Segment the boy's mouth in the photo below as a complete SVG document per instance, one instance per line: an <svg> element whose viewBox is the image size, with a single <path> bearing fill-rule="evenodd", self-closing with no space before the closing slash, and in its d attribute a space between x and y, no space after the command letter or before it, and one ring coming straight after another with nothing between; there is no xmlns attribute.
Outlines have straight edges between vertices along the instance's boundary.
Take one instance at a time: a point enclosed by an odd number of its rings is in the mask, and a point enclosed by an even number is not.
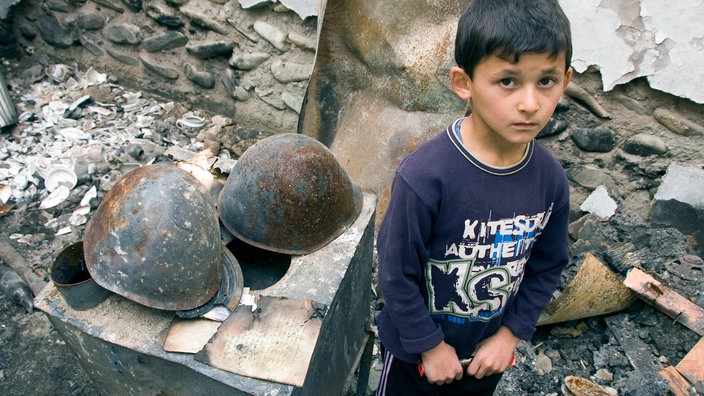
<svg viewBox="0 0 704 396"><path fill-rule="evenodd" d="M513 126L515 129L520 130L531 130L535 129L537 124L535 123L523 122L519 122L521 123L514 123Z"/></svg>

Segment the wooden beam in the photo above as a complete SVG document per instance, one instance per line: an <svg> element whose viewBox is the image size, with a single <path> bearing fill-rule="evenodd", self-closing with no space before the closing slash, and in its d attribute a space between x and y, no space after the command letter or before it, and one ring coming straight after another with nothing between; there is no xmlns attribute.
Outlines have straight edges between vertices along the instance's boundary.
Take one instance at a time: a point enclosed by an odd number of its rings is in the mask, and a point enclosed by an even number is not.
<svg viewBox="0 0 704 396"><path fill-rule="evenodd" d="M692 387L690 383L682 376L674 366L668 366L668 367L660 371L659 370L659 374L668 381L670 389L674 396L691 396L688 390Z"/></svg>
<svg viewBox="0 0 704 396"><path fill-rule="evenodd" d="M627 287L635 292L642 300L656 308L671 318L694 331L701 336L704 336L704 310L685 297L667 287L647 273L638 268L634 268L629 271L624 283Z"/></svg>
<svg viewBox="0 0 704 396"><path fill-rule="evenodd" d="M677 370L699 390L704 389L704 337L698 341L698 342L676 366Z"/></svg>

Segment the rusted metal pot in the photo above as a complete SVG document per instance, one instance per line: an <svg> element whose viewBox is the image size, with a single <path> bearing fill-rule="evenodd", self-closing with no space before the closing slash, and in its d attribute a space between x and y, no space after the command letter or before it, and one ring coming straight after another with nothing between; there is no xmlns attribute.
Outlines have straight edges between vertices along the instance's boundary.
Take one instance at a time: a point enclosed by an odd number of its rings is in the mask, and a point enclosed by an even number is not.
<svg viewBox="0 0 704 396"><path fill-rule="evenodd" d="M248 244L271 251L297 255L306 254L321 248L344 232L360 213L362 205L362 194L358 187L352 183L346 172L330 150L314 138L298 134L277 134L264 139L251 146L240 158L233 168L218 198L218 211L222 222L231 233Z"/></svg>
<svg viewBox="0 0 704 396"><path fill-rule="evenodd" d="M171 164L155 164L138 168L126 174L111 187L86 226L83 242L88 270L99 285L131 300L150 307L167 310L189 310L207 303L218 291L223 270L223 246L220 236L218 217L213 200L203 185L189 173Z"/></svg>
<svg viewBox="0 0 704 396"><path fill-rule="evenodd" d="M77 310L87 310L95 307L112 294L109 290L105 289L97 284L92 278L86 266L82 242L76 242L62 249L56 257L50 268L50 278L68 305Z"/></svg>

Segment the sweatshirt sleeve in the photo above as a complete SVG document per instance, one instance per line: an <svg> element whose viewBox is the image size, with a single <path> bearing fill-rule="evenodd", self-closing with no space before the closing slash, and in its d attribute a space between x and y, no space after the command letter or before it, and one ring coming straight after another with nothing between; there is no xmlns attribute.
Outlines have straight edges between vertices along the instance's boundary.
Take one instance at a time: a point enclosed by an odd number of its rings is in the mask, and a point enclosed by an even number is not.
<svg viewBox="0 0 704 396"><path fill-rule="evenodd" d="M379 260L378 280L392 324L398 332L403 349L408 353L421 353L438 345L444 338L442 330L431 318L421 291L424 287L423 267L429 256L426 243L432 226L433 210L423 203L398 173L393 180L391 199L378 234L377 247Z"/></svg>
<svg viewBox="0 0 704 396"><path fill-rule="evenodd" d="M560 198L556 203L560 205L553 211L547 225L532 249L526 265L524 276L517 294L511 305L507 306L502 323L511 329L516 336L522 339L529 339L534 333L536 329L536 324L542 311L549 302L560 280L560 274L569 261L568 240L569 200L569 191L565 180Z"/></svg>

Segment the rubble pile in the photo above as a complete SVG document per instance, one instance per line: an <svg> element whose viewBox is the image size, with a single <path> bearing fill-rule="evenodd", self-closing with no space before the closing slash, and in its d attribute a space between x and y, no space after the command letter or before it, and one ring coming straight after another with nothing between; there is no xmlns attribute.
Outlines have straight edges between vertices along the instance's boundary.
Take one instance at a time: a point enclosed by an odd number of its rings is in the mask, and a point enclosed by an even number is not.
<svg viewBox="0 0 704 396"><path fill-rule="evenodd" d="M0 245L2 287L26 288L9 274L13 270L23 276L35 294L49 279L47 271L57 251L81 239L85 224L113 183L131 169L154 162L199 160L215 177L224 175L251 144L293 124L308 74L291 68L277 69L274 61L299 56L301 65L311 65L314 52L305 37L311 38L313 21L292 18L280 5L265 10L258 1L240 2L259 6L241 15L242 24L224 25L239 41L240 53L218 39L217 26L206 19L183 30L189 38L188 44L178 33L159 27L147 39L130 44L131 23L124 21L132 10L120 12L98 2L51 2L44 11L68 20L75 7L92 11L74 22L83 27L77 45L61 51L88 51L81 56L98 57L120 67L111 71L49 61L44 55L23 63L5 60L1 67L10 99L17 107L16 121L4 125L0 134ZM632 290L633 299L625 309L541 326L532 340L519 343L516 366L507 370L497 395L531 394L542 395L574 394L651 395L704 393L699 367L704 365L693 357L702 345L696 314L704 307L704 241L700 219L704 217L704 184L701 106L651 90L641 79L603 94L594 73L576 76L552 121L539 139L564 165L571 183L571 259L555 298L564 295L584 261L594 259L604 264L620 284L641 271L653 277L645 291ZM6 291L0 295L1 344L24 346L0 350L0 389L9 394L36 393L93 394L93 387L74 360L64 358L68 349L40 314ZM244 118L212 114L183 100L171 99L121 84L131 61L125 53L137 58L140 75L169 80L170 70L156 68L149 48L159 45L160 52L187 59L174 84L211 104L217 95L208 96L210 78L237 106L256 103L249 115L277 127L268 130L243 123ZM139 10L138 18L150 17L148 25L172 22L191 11L200 1L181 7L171 0L150 3L164 7ZM198 54L223 48L229 57L218 64L223 72L201 73L213 61L198 58ZM375 353L368 391L374 390L381 359ZM291 31L277 42L271 34L282 30L281 16ZM39 46L39 39L30 40L31 30L23 30L20 42ZM221 76L232 77L236 69L240 85L224 85ZM678 375L687 373L681 393L675 393ZM89 51L98 40L104 43L100 57ZM658 301L659 296L678 296L677 305ZM383 296L372 302L372 316L382 306ZM108 21L111 29L89 29L100 21ZM24 7L22 25L35 16ZM275 19L278 29L265 24ZM137 55L143 46L148 54ZM593 278L594 285L605 279Z"/></svg>
<svg viewBox="0 0 704 396"><path fill-rule="evenodd" d="M155 161L188 160L197 153L215 153L206 155L214 173L226 173L232 160L238 158L248 145L268 135L236 126L228 119L199 112L122 87L117 79L91 69L84 71L64 65L53 65L30 85L11 71L7 82L18 105L18 124L3 129L1 150L3 162L0 172L5 209L1 218L5 241L2 258L7 261L7 246L20 253L30 271L24 275L47 282L47 269L56 251L80 239L86 222L112 184L127 171ZM500 394L555 394L572 380L589 382L617 394L666 394L669 383L657 372L675 365L686 357L701 336L640 299L623 311L540 327L535 337L519 346L516 366L507 373L500 388ZM653 227L629 207L623 198L605 187L594 189L570 228L573 240L571 265L563 275L562 288L570 283L583 260L589 255L596 256L622 279L635 267L656 275L662 283L693 300L701 293L704 263L695 253L687 236L674 227ZM696 174L696 169L675 165L667 174L674 176ZM669 189L682 193L688 189L662 183L661 196L667 196ZM588 184L583 173L573 172L571 177ZM66 190L62 196L56 196L57 186ZM377 355L371 373L379 369ZM51 175L54 169L60 169L59 177ZM373 374L370 389L375 386ZM376 301L374 308L384 301Z"/></svg>

